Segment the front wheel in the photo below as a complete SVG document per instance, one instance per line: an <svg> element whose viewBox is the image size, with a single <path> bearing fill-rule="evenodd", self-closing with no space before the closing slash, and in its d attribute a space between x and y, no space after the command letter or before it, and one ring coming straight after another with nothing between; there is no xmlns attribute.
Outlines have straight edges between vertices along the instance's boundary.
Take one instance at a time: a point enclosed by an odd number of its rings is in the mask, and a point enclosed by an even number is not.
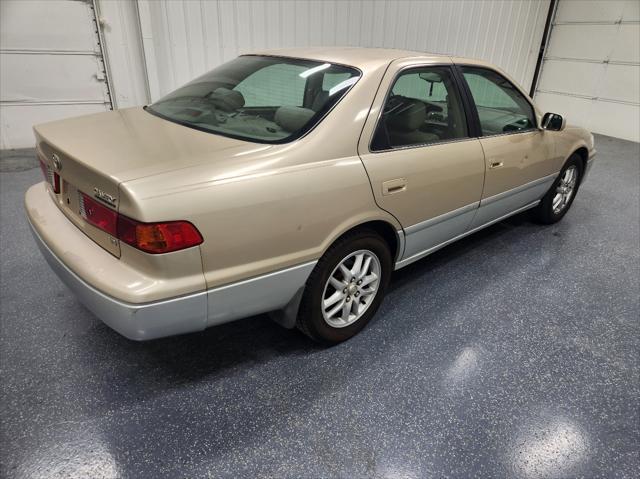
<svg viewBox="0 0 640 479"><path fill-rule="evenodd" d="M567 212L572 204L580 184L582 176L582 162L580 158L577 154L573 154L566 162L557 178L550 189L536 208L532 210L533 218L537 221L543 224L552 224L560 220Z"/></svg>
<svg viewBox="0 0 640 479"><path fill-rule="evenodd" d="M297 327L304 333L316 341L332 344L349 339L362 329L373 317L382 300L390 278L392 267L391 254L386 242L374 231L361 230L346 235L333 244L318 262L307 281L297 318Z"/></svg>

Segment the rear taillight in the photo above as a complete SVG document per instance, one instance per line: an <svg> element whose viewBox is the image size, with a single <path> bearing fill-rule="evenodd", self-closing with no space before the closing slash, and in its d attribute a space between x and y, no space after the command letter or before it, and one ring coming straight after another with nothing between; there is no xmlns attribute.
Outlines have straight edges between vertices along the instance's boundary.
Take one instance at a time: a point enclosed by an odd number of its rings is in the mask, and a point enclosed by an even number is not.
<svg viewBox="0 0 640 479"><path fill-rule="evenodd" d="M118 212L104 206L84 193L79 193L79 211L81 216L88 222L115 237L117 237L117 232Z"/></svg>
<svg viewBox="0 0 640 479"><path fill-rule="evenodd" d="M56 194L60 194L60 178L59 174L53 171L47 164L40 160L40 166L44 176L45 180L52 186L53 190Z"/></svg>
<svg viewBox="0 0 640 479"><path fill-rule="evenodd" d="M143 251L151 253L164 253L183 249L201 244L203 241L202 237L194 225L186 221L176 221L156 223L142 223L123 216L119 216L118 221L118 235L119 239Z"/></svg>
<svg viewBox="0 0 640 479"><path fill-rule="evenodd" d="M80 203L80 214L86 221L128 244L143 251L155 254L171 252L199 245L203 242L203 238L194 225L186 221L176 221L152 223L143 223L119 214L113 210L104 206L84 193L80 193L79 197Z"/></svg>

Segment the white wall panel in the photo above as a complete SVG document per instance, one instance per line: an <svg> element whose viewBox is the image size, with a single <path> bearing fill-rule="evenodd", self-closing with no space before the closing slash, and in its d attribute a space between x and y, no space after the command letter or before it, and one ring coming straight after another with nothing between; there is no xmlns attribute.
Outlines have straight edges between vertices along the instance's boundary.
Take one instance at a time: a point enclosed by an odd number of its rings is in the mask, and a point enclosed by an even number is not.
<svg viewBox="0 0 640 479"><path fill-rule="evenodd" d="M1 0L0 5L1 28L0 37L3 50L18 49L39 49L73 51L81 51L94 46L94 33L91 22L91 13L86 4L78 1L64 1L56 0L42 1ZM73 35L68 31L73 27Z"/></svg>
<svg viewBox="0 0 640 479"><path fill-rule="evenodd" d="M1 60L2 67L0 71L0 97L4 103L61 101L82 103L91 102L104 104L105 100L104 84L96 80L96 74L100 68L94 55L12 54L1 53Z"/></svg>
<svg viewBox="0 0 640 479"><path fill-rule="evenodd" d="M556 22L614 22L620 20L623 16L628 21L635 21L640 20L640 3L636 0L597 0L581 1L573 0L567 1L563 0L559 2L556 15Z"/></svg>
<svg viewBox="0 0 640 479"><path fill-rule="evenodd" d="M610 136L637 141L638 135L638 107L633 105L594 100L589 98L552 94L540 92L536 96L536 103L545 111L557 112L567 117L570 123L579 125L591 131Z"/></svg>
<svg viewBox="0 0 640 479"><path fill-rule="evenodd" d="M607 57L611 52L613 44L618 33L618 28L612 24L608 25L588 24L559 24L554 26L547 51L549 56L561 58L582 59L594 60L598 61Z"/></svg>
<svg viewBox="0 0 640 479"><path fill-rule="evenodd" d="M0 109L0 141L3 149L8 148L14 148L33 147L35 143L32 128L34 124L43 123L59 119L106 111L104 104L65 104L53 103L51 104L27 105L3 105Z"/></svg>
<svg viewBox="0 0 640 479"><path fill-rule="evenodd" d="M61 118L110 109L110 100L96 27L92 3L66 0L0 0L0 148L16 148L33 146L32 125Z"/></svg>
<svg viewBox="0 0 640 479"><path fill-rule="evenodd" d="M616 36L610 56L610 61L615 61L636 63L640 63L640 26L639 22L634 24L621 24L619 28L618 35Z"/></svg>
<svg viewBox="0 0 640 479"><path fill-rule="evenodd" d="M105 43L111 81L110 88L114 108L120 108L142 105L148 102L149 97L138 15L136 3L130 0L100 0L98 3L104 41Z"/></svg>
<svg viewBox="0 0 640 479"><path fill-rule="evenodd" d="M221 0L138 0L151 98L156 99L210 69L243 53L260 49L299 46L361 46L398 48L473 57L488 60L503 68L526 88L530 86L550 0L422 1L394 0L298 0L263 0L243 1Z"/></svg>
<svg viewBox="0 0 640 479"><path fill-rule="evenodd" d="M563 114L570 123L586 127L592 131L640 142L640 4L637 0L627 1L583 0L560 0L558 5L535 99L542 109Z"/></svg>

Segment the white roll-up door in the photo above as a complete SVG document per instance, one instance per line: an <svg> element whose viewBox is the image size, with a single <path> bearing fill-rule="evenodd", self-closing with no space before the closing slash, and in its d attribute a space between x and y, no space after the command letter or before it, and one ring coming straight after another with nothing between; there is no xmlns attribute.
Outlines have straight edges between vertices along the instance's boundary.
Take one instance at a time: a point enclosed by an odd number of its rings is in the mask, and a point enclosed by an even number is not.
<svg viewBox="0 0 640 479"><path fill-rule="evenodd" d="M111 106L107 76L103 60L93 1L51 0L1 0L0 5L0 96L1 149L33 146L32 125L61 118L108 110Z"/></svg>
<svg viewBox="0 0 640 479"><path fill-rule="evenodd" d="M535 97L537 104L546 111L552 111L565 115L569 123L582 126L594 132L640 142L640 2L636 0L621 1L609 0L559 0Z"/></svg>

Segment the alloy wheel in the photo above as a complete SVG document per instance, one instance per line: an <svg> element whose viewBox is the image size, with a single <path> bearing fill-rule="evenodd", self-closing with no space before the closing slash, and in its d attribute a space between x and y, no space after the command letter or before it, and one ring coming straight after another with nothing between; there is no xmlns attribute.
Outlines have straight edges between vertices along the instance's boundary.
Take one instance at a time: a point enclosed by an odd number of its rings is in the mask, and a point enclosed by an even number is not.
<svg viewBox="0 0 640 479"><path fill-rule="evenodd" d="M553 198L552 205L553 213L557 215L563 211L566 208L575 192L578 176L578 168L574 165L572 165L566 169L556 189L556 193Z"/></svg>
<svg viewBox="0 0 640 479"><path fill-rule="evenodd" d="M361 318L372 303L378 291L381 275L381 269L380 262L376 254L368 250L358 250L350 254L338 263L329 277L323 291L321 308L325 322L335 328L341 328L351 325Z"/></svg>

